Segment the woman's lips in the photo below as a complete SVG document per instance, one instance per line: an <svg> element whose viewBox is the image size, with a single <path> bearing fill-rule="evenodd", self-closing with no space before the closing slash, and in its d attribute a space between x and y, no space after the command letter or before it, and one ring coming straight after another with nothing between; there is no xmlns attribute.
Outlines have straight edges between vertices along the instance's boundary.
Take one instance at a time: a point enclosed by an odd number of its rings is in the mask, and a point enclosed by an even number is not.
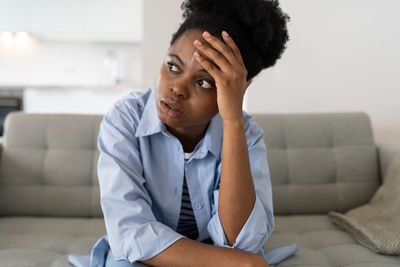
<svg viewBox="0 0 400 267"><path fill-rule="evenodd" d="M164 114L168 116L177 118L182 116L183 114L182 108L180 104L180 103L177 102L170 99L161 99L160 102L160 106L161 110Z"/></svg>

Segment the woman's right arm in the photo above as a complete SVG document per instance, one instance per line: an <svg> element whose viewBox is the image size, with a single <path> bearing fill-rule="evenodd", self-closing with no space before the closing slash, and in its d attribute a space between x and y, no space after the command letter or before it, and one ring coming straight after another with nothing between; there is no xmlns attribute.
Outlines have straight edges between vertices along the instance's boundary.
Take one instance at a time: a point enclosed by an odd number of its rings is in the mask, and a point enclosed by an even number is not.
<svg viewBox="0 0 400 267"><path fill-rule="evenodd" d="M270 266L261 256L233 248L222 247L206 244L186 238L178 240L166 249L152 258L145 260L139 262L152 266L178 266L191 266L196 267L211 266L209 267L218 266L232 266L245 267L249 266L266 267Z"/></svg>

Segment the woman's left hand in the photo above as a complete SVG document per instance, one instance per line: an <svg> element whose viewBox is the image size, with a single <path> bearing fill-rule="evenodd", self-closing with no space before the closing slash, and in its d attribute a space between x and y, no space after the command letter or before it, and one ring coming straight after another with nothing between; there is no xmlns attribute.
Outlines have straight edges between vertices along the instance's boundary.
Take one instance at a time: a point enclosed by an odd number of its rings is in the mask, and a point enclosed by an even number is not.
<svg viewBox="0 0 400 267"><path fill-rule="evenodd" d="M211 60L209 60L196 51L194 55L199 64L214 78L217 92L217 101L219 113L224 121L236 121L242 118L242 108L244 95L247 88L250 84L251 80L247 81L247 72L239 49L230 36L222 34L225 43L216 37L211 35L207 32L203 32L204 39L211 45L209 46L202 44L198 39L194 43L195 47Z"/></svg>

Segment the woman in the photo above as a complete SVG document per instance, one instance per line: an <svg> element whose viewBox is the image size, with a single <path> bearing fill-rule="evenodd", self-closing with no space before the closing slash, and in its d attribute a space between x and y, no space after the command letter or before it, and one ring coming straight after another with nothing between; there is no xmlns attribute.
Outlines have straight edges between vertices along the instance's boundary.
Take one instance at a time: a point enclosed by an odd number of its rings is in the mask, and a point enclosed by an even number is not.
<svg viewBox="0 0 400 267"><path fill-rule="evenodd" d="M271 183L262 131L254 119L242 110L243 96L252 79L263 69L273 66L283 53L288 38L286 23L289 18L280 8L277 1L253 0L187 0L182 4L184 21L173 35L165 60L162 65L156 87L142 94L131 93L114 104L101 123L98 142L100 153L98 164L98 173L102 205L107 232L93 247L89 266L136 266L267 266L272 265L295 253L297 246L286 247L264 254L264 244L274 228Z"/></svg>

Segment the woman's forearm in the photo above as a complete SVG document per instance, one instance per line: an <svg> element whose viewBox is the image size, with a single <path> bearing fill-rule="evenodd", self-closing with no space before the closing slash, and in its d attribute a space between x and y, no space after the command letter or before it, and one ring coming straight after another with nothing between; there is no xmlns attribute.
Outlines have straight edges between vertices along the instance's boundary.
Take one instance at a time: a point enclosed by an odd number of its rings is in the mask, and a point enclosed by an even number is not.
<svg viewBox="0 0 400 267"><path fill-rule="evenodd" d="M254 206L255 200L255 190L250 167L248 151L243 119L233 122L224 122L221 175L218 205L218 210L221 222L229 245L233 245L237 236L248 218ZM258 255L244 251L232 248L220 247L206 244L186 238L182 238L160 253L152 258L141 262L148 265L155 266L249 266L257 260ZM260 257L259 261L265 263Z"/></svg>
<svg viewBox="0 0 400 267"><path fill-rule="evenodd" d="M165 266L187 267L185 266L199 267L208 266L212 267L223 266L247 266L256 260L258 255L232 248L220 247L203 243L186 238L182 238L177 241L160 253L150 259L139 262L152 266L162 267Z"/></svg>
<svg viewBox="0 0 400 267"><path fill-rule="evenodd" d="M219 194L218 207L219 216L229 245L232 246L245 223L250 215L255 203L256 197L254 185L251 173L248 150L243 118L241 116L239 120L233 121L223 121L223 128L222 162Z"/></svg>

